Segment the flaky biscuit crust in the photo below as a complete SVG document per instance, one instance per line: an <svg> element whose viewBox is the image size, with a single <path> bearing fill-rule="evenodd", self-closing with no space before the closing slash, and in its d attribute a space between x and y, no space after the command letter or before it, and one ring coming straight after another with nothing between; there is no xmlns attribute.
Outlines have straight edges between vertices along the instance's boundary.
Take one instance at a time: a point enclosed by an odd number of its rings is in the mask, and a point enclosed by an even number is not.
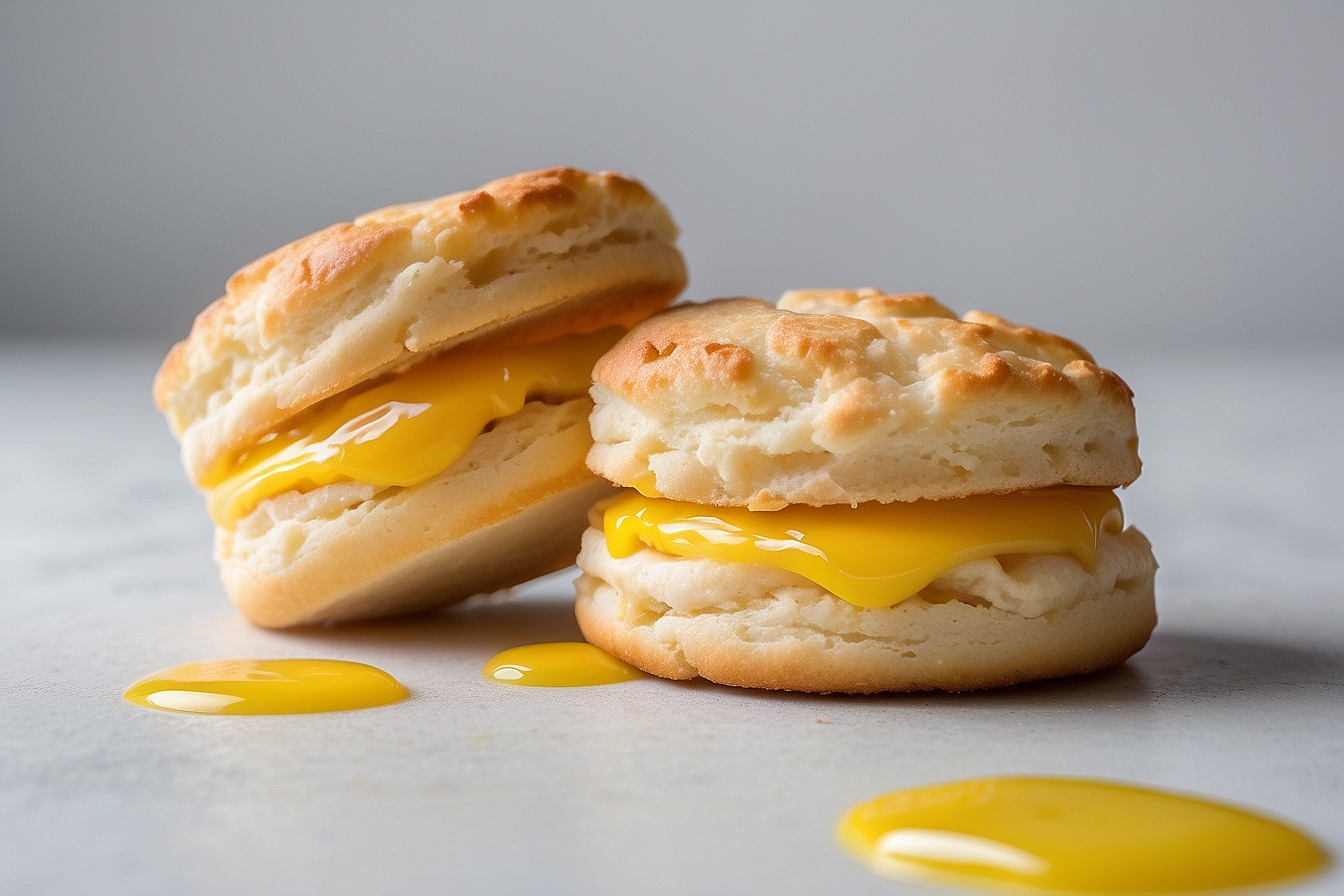
<svg viewBox="0 0 1344 896"><path fill-rule="evenodd" d="M427 354L510 328L510 338L533 339L620 322L629 325L666 305L686 285L685 265L674 244L678 231L664 206L638 182L612 172L592 174L570 168L555 168L505 177L473 191L382 209L300 239L247 265L228 280L225 295L199 315L189 337L169 351L154 381L154 397L182 442L184 465L198 485L217 462L275 428L300 410L373 377L400 369Z"/></svg>
<svg viewBox="0 0 1344 896"><path fill-rule="evenodd" d="M585 639L649 673L672 679L702 678L733 686L815 692L964 691L1097 671L1120 663L1144 646L1156 623L1154 588L1156 564L1146 539L1134 529L1102 539L1093 567L1084 568L1067 556L1022 558L1005 570L994 558L974 562L980 569L951 569L919 594L889 608L864 608L851 605L803 577L773 566L670 556L648 549L618 560L609 554L601 531L587 530L578 562L583 574L576 583L576 616ZM1042 599L1021 605L1015 598L1024 592Z"/></svg>
<svg viewBox="0 0 1344 896"><path fill-rule="evenodd" d="M1133 482L1140 470L1131 390L1117 375L1098 366L1082 348L1066 339L976 311L960 318L929 296L896 296L869 289L787 292L776 309L760 299L727 299L673 309L636 327L596 364L590 468L614 482L683 501L766 510L793 504L817 505L949 498L1066 484L1115 487Z"/></svg>

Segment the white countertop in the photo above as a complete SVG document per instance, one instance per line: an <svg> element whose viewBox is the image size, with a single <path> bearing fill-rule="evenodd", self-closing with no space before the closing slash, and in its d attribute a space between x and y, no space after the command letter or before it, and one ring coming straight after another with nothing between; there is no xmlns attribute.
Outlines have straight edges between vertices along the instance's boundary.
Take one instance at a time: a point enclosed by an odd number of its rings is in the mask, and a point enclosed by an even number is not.
<svg viewBox="0 0 1344 896"><path fill-rule="evenodd" d="M11 498L0 539L0 893L204 893L916 893L924 890L875 877L839 850L831 831L848 806L886 791L988 774L1050 774L1116 779L1243 803L1295 823L1344 856L1344 350L1286 361L1230 351L1177 359L1159 354L1106 360L1137 392L1145 476L1124 495L1128 518L1150 535L1159 559L1159 629L1148 647L1122 668L1092 676L969 695L830 697L763 693L653 679L591 689L519 689L482 680L480 665L499 648L576 637L566 574L428 618L285 634L254 629L232 612L215 575L208 518L177 463L176 446L149 400L149 381L161 350L88 344L0 343L0 479ZM214 718L152 712L121 701L120 690L142 675L193 659L313 656L361 660L388 670L413 690L413 699L383 708L328 715ZM1321 894L1344 890L1339 866L1291 892Z"/></svg>

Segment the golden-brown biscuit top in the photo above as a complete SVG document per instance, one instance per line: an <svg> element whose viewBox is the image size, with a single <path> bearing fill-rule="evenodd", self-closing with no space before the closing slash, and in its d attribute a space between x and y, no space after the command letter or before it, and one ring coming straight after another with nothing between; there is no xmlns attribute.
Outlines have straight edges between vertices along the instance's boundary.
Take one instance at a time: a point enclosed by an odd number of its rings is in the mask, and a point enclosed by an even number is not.
<svg viewBox="0 0 1344 896"><path fill-rule="evenodd" d="M614 172L591 173L561 167L513 175L472 190L431 200L387 207L319 231L261 257L228 278L224 296L200 313L189 336L170 351L154 380L154 398L183 442L184 462L198 481L213 464L306 407L382 373L404 367L419 356L510 327L531 327L537 336L641 319L669 302L686 283L685 265L674 245L678 230L664 206L640 183Z"/></svg>
<svg viewBox="0 0 1344 896"><path fill-rule="evenodd" d="M592 469L619 484L650 486L665 496L695 502L769 509L791 503L820 504L943 498L1065 484L1115 487L1132 481L1139 473L1132 395L1125 383L1070 340L977 311L960 318L928 295L889 295L870 289L787 292L777 308L757 299L729 299L675 309L641 324L599 362L595 370Z"/></svg>

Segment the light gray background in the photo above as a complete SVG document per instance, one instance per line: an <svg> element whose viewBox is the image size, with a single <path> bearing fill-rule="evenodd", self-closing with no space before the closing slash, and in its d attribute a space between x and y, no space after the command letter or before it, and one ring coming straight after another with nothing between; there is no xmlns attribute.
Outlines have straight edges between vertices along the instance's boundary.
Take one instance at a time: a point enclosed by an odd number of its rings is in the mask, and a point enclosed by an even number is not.
<svg viewBox="0 0 1344 896"><path fill-rule="evenodd" d="M377 206L464 189L511 171L559 163L628 171L660 193L682 226L692 277L689 299L748 293L772 298L791 285L866 285L932 292L957 309L980 307L1070 334L1104 357L1116 345L1344 342L1344 8L1337 4L627 4L9 4L0 9L0 335L102 334L167 341L181 336L235 268L280 244Z"/></svg>

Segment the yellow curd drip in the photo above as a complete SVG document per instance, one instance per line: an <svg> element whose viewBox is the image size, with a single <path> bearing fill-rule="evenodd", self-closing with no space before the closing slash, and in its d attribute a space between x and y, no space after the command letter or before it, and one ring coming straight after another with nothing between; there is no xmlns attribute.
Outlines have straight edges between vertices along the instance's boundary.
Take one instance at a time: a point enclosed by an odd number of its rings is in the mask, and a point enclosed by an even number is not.
<svg viewBox="0 0 1344 896"><path fill-rule="evenodd" d="M145 707L176 712L223 715L232 714L252 715L327 712L374 707L399 701L409 696L408 690L389 674L370 665L354 662L318 659L247 660L189 663L158 672L134 683L122 694L126 700Z"/></svg>
<svg viewBox="0 0 1344 896"><path fill-rule="evenodd" d="M270 434L207 477L210 514L219 526L230 527L264 499L291 490L303 491L340 481L353 480L379 486L413 486L438 474L452 464L489 423L519 412L527 400L540 397L567 400L587 394L595 361L624 334L620 327L610 327L596 333L568 336L535 345L507 345L452 351L423 361L378 384L304 412L283 431Z"/></svg>
<svg viewBox="0 0 1344 896"><path fill-rule="evenodd" d="M1124 525L1119 499L1108 489L1059 487L1004 495L984 495L951 500L813 507L793 505L774 512L714 507L648 497L629 489L600 506L608 549L615 558L627 557L647 546L666 554L775 565L802 575L850 603L865 607L888 607L913 596L943 572L970 560L1007 554L1070 553L1087 565L1093 560L1100 531L1119 532Z"/></svg>
<svg viewBox="0 0 1344 896"><path fill-rule="evenodd" d="M547 687L577 687L612 684L643 677L640 671L590 644L581 642L554 642L521 646L505 650L492 657L482 669L483 676L490 680L518 686Z"/></svg>
<svg viewBox="0 0 1344 896"><path fill-rule="evenodd" d="M1268 885L1316 872L1328 865L1328 856L1315 842L1291 827L1240 809L1199 799L1114 783L1071 779L988 778L891 793L856 806L841 819L836 835L844 848L878 873L901 880L923 880L1002 891L1059 891L1079 893L1179 893Z"/></svg>

